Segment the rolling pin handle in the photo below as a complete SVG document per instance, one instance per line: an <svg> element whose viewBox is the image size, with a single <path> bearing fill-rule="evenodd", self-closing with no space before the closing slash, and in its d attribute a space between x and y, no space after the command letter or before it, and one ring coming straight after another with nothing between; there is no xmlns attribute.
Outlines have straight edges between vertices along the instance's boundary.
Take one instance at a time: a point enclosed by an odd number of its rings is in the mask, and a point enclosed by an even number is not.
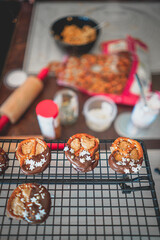
<svg viewBox="0 0 160 240"><path fill-rule="evenodd" d="M40 78L38 79L43 80L47 75L49 71L49 69L47 68L43 68L37 76L37 78Z"/></svg>
<svg viewBox="0 0 160 240"><path fill-rule="evenodd" d="M6 115L2 115L0 119L0 131L4 128L9 121L9 119Z"/></svg>
<svg viewBox="0 0 160 240"><path fill-rule="evenodd" d="M64 143L48 143L48 147L52 150L63 150L66 144Z"/></svg>

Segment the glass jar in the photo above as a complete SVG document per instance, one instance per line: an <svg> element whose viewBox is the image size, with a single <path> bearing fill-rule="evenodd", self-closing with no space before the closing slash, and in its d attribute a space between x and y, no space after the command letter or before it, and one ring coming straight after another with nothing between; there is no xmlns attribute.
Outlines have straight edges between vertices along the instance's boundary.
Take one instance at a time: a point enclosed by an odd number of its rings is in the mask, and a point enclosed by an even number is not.
<svg viewBox="0 0 160 240"><path fill-rule="evenodd" d="M116 116L117 112L117 107L115 103L109 98L104 96L92 96L94 97L90 97L85 103L83 109L83 114L84 114L87 126L92 130L97 132L101 132L107 130L110 126L114 120Z"/></svg>
<svg viewBox="0 0 160 240"><path fill-rule="evenodd" d="M69 125L75 123L78 117L79 107L78 98L77 94L73 91L69 89L64 89L57 92L54 98L54 102L56 102L59 108L59 111L60 121L62 125Z"/></svg>
<svg viewBox="0 0 160 240"><path fill-rule="evenodd" d="M134 107L131 116L131 120L134 125L138 128L146 128L154 122L157 117L159 113L160 102L159 97L156 93L151 93L151 92L146 95L146 101L147 105L146 106L143 98L140 98L139 100Z"/></svg>

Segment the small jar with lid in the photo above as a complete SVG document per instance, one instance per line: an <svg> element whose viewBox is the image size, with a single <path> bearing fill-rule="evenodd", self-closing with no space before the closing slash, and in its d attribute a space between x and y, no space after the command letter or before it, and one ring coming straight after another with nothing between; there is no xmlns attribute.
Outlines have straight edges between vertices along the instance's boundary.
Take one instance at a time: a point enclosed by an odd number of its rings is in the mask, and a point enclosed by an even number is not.
<svg viewBox="0 0 160 240"><path fill-rule="evenodd" d="M83 109L83 114L84 114L87 126L92 130L97 132L101 132L107 130L110 126L114 120L116 116L117 112L117 107L115 103L109 98L105 96L92 96L94 97L90 97L85 103Z"/></svg>
<svg viewBox="0 0 160 240"><path fill-rule="evenodd" d="M59 108L60 116L60 121L62 125L69 125L75 123L78 117L79 110L79 106L77 94L73 91L69 89L64 89L57 92L54 98L54 100L57 104Z"/></svg>
<svg viewBox="0 0 160 240"><path fill-rule="evenodd" d="M42 135L46 138L52 139L56 139L60 138L61 134L61 128L59 116L59 109L56 103L52 100L47 99L40 102L39 103L36 107L36 110L37 118Z"/></svg>

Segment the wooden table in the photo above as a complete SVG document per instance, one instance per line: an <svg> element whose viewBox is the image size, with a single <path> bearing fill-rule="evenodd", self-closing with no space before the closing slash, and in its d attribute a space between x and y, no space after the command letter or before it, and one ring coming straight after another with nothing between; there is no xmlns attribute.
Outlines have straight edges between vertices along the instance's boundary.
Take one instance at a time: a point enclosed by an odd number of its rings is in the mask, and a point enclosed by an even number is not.
<svg viewBox="0 0 160 240"><path fill-rule="evenodd" d="M1 82L0 95L0 104L10 95L12 91L7 88L3 85L2 80L5 74L9 71L15 69L22 68L27 38L30 21L32 10L32 5L25 3L21 3L21 9L18 17L17 22L8 54L6 62L3 70ZM0 134L2 136L12 136L39 135L40 131L36 116L35 109L36 105L42 100L47 99L53 99L53 88L55 92L60 89L53 77L47 77L45 81L45 87L43 91L17 123L13 125L9 124L5 128ZM72 126L62 127L62 134L61 138L65 139L78 132L85 132L93 135L101 139L114 139L118 137L117 133L115 132L113 124L109 129L105 131L100 133L94 132L87 128L84 117L82 113L83 104L89 97L81 93L78 93L79 101L80 105L78 121ZM145 141L147 148L156 149L160 148L160 138L157 140L150 139ZM153 85L153 90L160 90L160 74L152 75ZM126 106L118 106L118 114L122 112L132 111L132 107Z"/></svg>

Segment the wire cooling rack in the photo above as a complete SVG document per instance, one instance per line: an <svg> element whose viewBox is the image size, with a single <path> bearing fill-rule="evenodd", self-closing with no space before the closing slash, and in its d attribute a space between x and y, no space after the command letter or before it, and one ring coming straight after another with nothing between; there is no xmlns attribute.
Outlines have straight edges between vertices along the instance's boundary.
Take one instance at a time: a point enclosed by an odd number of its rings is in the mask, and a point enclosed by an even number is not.
<svg viewBox="0 0 160 240"><path fill-rule="evenodd" d="M15 157L15 149L20 140L0 140L0 146L9 154L9 166L4 175L0 176L0 236L2 240L11 239L29 240L36 239L40 240L61 239L79 240L94 239L98 240L105 239L109 240L112 239L131 239L135 240L140 239L146 240L151 239L160 239L160 214L153 181L147 152L143 142L140 141L144 152L144 159L142 167L139 174L134 174L124 175L118 174L111 170L108 164L108 158L110 154L110 146L113 140L101 140L99 149L100 155L99 165L92 172L84 173L79 173L72 169L70 163L65 157L63 150L58 150L60 141L54 142L57 143L57 150L52 150L51 157L51 164L42 174L30 176L26 176L21 172L18 161ZM6 204L13 190L20 184L27 182L35 182L43 185L47 188L51 195L52 204L50 214L46 221L39 225L31 225L23 221L19 221L11 219L6 216Z"/></svg>

